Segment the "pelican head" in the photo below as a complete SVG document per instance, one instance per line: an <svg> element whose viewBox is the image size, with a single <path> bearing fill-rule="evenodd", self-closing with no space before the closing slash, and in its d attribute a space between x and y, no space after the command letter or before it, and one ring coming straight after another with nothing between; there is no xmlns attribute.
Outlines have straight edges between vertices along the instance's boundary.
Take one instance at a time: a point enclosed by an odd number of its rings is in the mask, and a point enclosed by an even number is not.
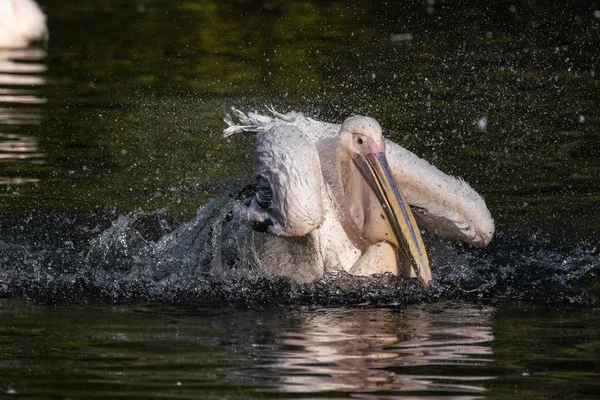
<svg viewBox="0 0 600 400"><path fill-rule="evenodd" d="M385 151L385 143L381 127L373 118L361 116L352 116L343 122L340 129L339 143L337 147L340 177L347 205L350 210L350 215L361 237L370 245L384 241L402 250L411 264L416 275L424 285L428 286L432 278L427 255L420 232L408 203L398 186L386 158Z"/></svg>

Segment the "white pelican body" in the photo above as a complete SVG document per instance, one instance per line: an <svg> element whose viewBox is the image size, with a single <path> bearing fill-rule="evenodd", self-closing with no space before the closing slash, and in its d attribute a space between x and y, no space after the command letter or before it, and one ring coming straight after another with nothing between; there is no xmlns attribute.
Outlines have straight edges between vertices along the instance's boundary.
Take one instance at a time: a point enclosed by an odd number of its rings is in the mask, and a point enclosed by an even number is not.
<svg viewBox="0 0 600 400"><path fill-rule="evenodd" d="M299 283L319 279L325 274L342 270L359 276L387 272L405 276L417 276L425 286L431 279L426 253L408 203L417 208L417 219L422 227L436 234L480 246L486 246L494 235L493 221L483 199L464 181L447 175L402 147L382 137L380 125L373 118L357 116L349 118L341 125L317 121L294 112L283 115L273 111L274 117L251 113L246 115L234 109L238 125L228 116L225 136L237 133L256 133L255 158L255 172L258 182L258 189L250 204L238 211L238 217L256 226L262 224L270 234L282 237L306 237L316 251L314 268L309 272L275 265L262 272L267 275L283 275ZM388 167L401 193L396 195L395 182L386 182L385 171ZM264 246L263 252L277 252L276 246ZM370 172L374 172L375 182L369 180Z"/></svg>
<svg viewBox="0 0 600 400"><path fill-rule="evenodd" d="M0 48L21 48L26 47L32 42L38 40L46 40L48 35L46 21L46 17L36 2L32 0L0 0Z"/></svg>

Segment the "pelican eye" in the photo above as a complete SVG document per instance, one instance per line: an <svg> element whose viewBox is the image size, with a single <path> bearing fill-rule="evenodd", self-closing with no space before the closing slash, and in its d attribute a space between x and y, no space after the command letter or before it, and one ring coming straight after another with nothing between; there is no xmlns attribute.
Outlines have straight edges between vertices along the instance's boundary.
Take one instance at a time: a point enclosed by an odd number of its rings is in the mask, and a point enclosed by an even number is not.
<svg viewBox="0 0 600 400"><path fill-rule="evenodd" d="M361 145L363 144L363 140L362 137L358 137L357 142L360 146Z"/></svg>
<svg viewBox="0 0 600 400"><path fill-rule="evenodd" d="M272 204L273 192L269 183L263 176L259 175L257 178L258 183L257 191L255 195L257 202L262 209L267 210L271 209Z"/></svg>

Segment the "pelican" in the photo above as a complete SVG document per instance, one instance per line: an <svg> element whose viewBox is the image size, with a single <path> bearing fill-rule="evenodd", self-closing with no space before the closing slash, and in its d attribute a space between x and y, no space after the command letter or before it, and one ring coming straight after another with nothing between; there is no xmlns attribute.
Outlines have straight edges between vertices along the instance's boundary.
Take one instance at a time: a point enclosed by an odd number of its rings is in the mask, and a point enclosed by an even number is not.
<svg viewBox="0 0 600 400"><path fill-rule="evenodd" d="M271 265L262 268L263 275L283 276L297 282L308 282L342 270L350 274L363 276L386 272L407 277L417 277L424 286L430 286L432 278L430 267L420 228L446 238L457 239L476 246L486 246L494 234L494 222L484 200L464 180L447 175L406 149L383 137L381 125L374 119L364 116L350 116L341 125L318 121L296 112L282 114L270 109L272 116L242 112L233 108L233 116L227 115L224 119L228 126L222 134L226 137L236 134L256 134L255 161L256 190L250 201L236 208L236 218L247 223L254 231L262 231L277 241L262 235L262 245L258 246L258 265L266 264L259 259L271 261ZM276 254L287 251L281 242L303 237L311 245L300 251L314 252L312 265L285 266L283 262L288 255Z"/></svg>
<svg viewBox="0 0 600 400"><path fill-rule="evenodd" d="M46 22L46 17L36 2L32 0L0 0L0 48L23 48L29 46L32 42L40 40L43 41L47 40L48 32Z"/></svg>

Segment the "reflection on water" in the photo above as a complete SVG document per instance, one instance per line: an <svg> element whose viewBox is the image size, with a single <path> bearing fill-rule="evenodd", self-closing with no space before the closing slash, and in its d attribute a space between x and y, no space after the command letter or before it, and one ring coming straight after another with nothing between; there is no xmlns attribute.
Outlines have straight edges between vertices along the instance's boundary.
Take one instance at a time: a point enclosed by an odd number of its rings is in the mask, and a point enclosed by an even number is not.
<svg viewBox="0 0 600 400"><path fill-rule="evenodd" d="M16 301L0 300L0 319L11 322L0 327L0 339L4 345L0 357L0 376L7 377L0 385L0 390L20 395L55 396L63 398L273 398L342 398L366 396L381 398L445 396L453 398L475 398L487 393L486 385L497 383L492 350L492 316L496 311L491 307L480 307L460 302L445 302L396 308L339 308L235 307L212 304L176 307L149 305L76 305L47 308Z"/></svg>
<svg viewBox="0 0 600 400"><path fill-rule="evenodd" d="M492 361L491 343L494 339L491 329L490 319L492 308L480 308L469 306L458 308L443 304L410 307L401 312L391 309L329 309L321 312L300 314L297 325L280 334L282 351L276 353L277 362L264 366L281 377L281 390L288 392L339 391L365 391L390 390L402 392L435 391L477 393L485 391L480 382L494 378L486 373L451 377L433 373L432 365L451 365L455 368L484 365Z"/></svg>
<svg viewBox="0 0 600 400"><path fill-rule="evenodd" d="M515 303L502 304L498 307L481 307L463 302L449 301L392 308L237 306L209 303L175 306L153 304L82 304L39 306L23 301L0 299L0 341L0 398L5 392L28 398L104 398L108 399L173 398L183 399L318 398L432 398L461 399L486 397L504 399L597 398L598 388L599 317L597 312L579 307L558 310Z"/></svg>
<svg viewBox="0 0 600 400"><path fill-rule="evenodd" d="M10 134L0 133L0 160L21 159L35 158L45 156L39 151L37 138L16 134Z"/></svg>
<svg viewBox="0 0 600 400"><path fill-rule="evenodd" d="M24 105L38 105L46 102L46 98L40 92L46 84L45 69L46 50L40 48L6 49L0 49L0 105L0 124L37 124L41 119L41 111L37 108L25 108Z"/></svg>
<svg viewBox="0 0 600 400"><path fill-rule="evenodd" d="M46 57L46 50L38 48L26 48L22 49L0 49L0 85L45 85L45 78L41 75L46 72L46 68L43 62ZM11 101L20 102L30 102L29 98L25 101L18 97ZM44 99L38 99L35 103L44 102ZM5 97L1 97L2 101L7 101Z"/></svg>
<svg viewBox="0 0 600 400"><path fill-rule="evenodd" d="M27 134L26 127L40 124L43 117L43 110L39 107L47 101L42 92L46 84L46 68L45 64L46 52L43 48L31 48L17 49L0 49L0 163L39 163L46 156L39 148L39 138ZM12 169L16 171L13 176L0 176L0 185L15 185L38 182L40 178L19 176L22 169L17 165Z"/></svg>

